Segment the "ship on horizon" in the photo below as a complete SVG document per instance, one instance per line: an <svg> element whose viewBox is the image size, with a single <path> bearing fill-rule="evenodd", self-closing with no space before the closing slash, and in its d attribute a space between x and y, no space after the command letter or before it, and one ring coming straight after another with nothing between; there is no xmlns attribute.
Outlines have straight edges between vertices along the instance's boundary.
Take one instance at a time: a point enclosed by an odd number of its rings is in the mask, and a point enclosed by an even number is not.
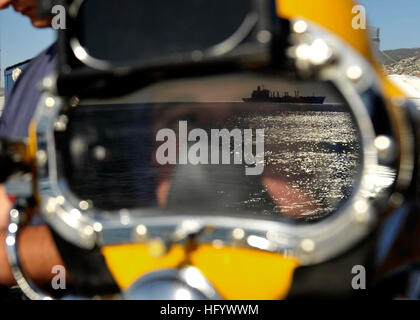
<svg viewBox="0 0 420 320"><path fill-rule="evenodd" d="M323 104L326 98L325 96L300 96L299 91L295 91L295 96L290 96L288 92L284 92L283 96L280 96L279 91L275 92L271 92L271 91L260 86L256 88L258 89L253 91L250 98L243 98L243 102L268 102L285 103L308 104Z"/></svg>

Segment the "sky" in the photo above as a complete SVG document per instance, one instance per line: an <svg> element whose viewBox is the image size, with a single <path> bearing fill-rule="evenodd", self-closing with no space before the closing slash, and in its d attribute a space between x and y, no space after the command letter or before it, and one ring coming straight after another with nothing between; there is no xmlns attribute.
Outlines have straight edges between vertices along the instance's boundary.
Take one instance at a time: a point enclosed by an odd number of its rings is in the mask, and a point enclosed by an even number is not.
<svg viewBox="0 0 420 320"><path fill-rule="evenodd" d="M420 0L359 0L359 3L366 7L369 25L381 28L381 49L384 50L404 48L420 48Z"/></svg>
<svg viewBox="0 0 420 320"><path fill-rule="evenodd" d="M420 0L359 0L359 3L366 7L369 24L381 28L381 50L391 49L420 47ZM3 72L6 67L22 61L31 58L40 52L55 40L55 34L52 30L44 29L40 30L32 27L28 19L15 12L10 8L0 12L0 32L1 66L1 86L3 86Z"/></svg>

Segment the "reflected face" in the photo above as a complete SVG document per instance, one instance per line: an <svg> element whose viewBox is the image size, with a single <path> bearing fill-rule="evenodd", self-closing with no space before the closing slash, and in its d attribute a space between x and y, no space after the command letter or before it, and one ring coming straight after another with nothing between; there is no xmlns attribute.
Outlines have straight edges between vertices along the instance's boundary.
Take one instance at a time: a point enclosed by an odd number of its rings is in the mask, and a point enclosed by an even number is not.
<svg viewBox="0 0 420 320"><path fill-rule="evenodd" d="M194 194L198 197L202 196L200 190L212 190L216 193L226 194L227 197L213 198L213 201L219 201L228 207L237 206L245 210L252 208L258 211L258 206L268 211L280 213L284 216L295 218L302 218L310 212L317 212L318 206L310 194L306 192L305 188L296 188L287 176L288 169L283 165L279 163L276 157L285 152L286 147L280 147L280 141L272 141L282 134L280 120L268 120L274 117L282 118L276 106L266 105L262 107L249 103L212 103L202 104L186 103L160 110L154 121L154 132L170 127L176 135L173 150L179 149L180 138L178 134L180 120L188 124L188 133L197 128L207 128L206 144L200 151L205 150L209 155L209 164L214 147L223 152L211 137L211 131L224 129L233 132L232 130L251 130L253 149L249 154L255 156L258 149L255 134L257 130L265 130L262 150L264 158L262 168L267 167L256 173L257 177L245 177L248 173L234 166L227 168L219 165L213 166L205 165L202 170L192 166L187 170L176 164L161 165L157 164L158 170L157 199L160 207L168 207L168 200L173 203L184 201L184 208L189 206L185 201L184 196L178 191L174 191L177 195L171 199L170 193L175 189L190 190L185 193ZM245 138L239 151L245 157ZM199 176L202 181L196 181L191 175ZM161 149L163 144L169 145L167 141L154 149ZM153 160L156 164L156 150L153 154ZM228 202L237 196L234 204ZM237 149L228 152L238 153ZM206 203L204 196L201 203ZM243 195L239 195L241 188ZM207 144L212 147L205 148ZM184 182L190 180L190 184ZM193 183L199 183L192 187ZM233 164L233 159L229 164Z"/></svg>

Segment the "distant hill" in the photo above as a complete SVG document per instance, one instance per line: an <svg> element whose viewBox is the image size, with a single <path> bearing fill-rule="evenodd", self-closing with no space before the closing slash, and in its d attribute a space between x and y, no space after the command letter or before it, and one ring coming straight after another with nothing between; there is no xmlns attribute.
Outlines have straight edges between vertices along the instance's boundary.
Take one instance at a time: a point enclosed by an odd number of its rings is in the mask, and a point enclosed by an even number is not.
<svg viewBox="0 0 420 320"><path fill-rule="evenodd" d="M403 49L387 50L380 52L382 53L380 57L381 62L385 65L388 65L393 64L401 60L413 57L417 57L420 58L420 48L401 48Z"/></svg>
<svg viewBox="0 0 420 320"><path fill-rule="evenodd" d="M384 66L385 72L389 75L393 74L404 75L408 75L413 76L420 77L420 48L401 48L403 49L388 50L382 51L379 57Z"/></svg>

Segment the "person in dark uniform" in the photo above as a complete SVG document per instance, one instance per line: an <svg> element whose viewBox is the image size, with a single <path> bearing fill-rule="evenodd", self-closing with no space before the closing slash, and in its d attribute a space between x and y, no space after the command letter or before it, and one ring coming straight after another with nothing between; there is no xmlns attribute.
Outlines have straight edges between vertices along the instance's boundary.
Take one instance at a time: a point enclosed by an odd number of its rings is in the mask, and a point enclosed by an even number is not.
<svg viewBox="0 0 420 320"><path fill-rule="evenodd" d="M7 138L24 138L28 136L28 126L37 106L41 94L38 88L38 83L53 70L55 65L56 47L52 45L32 60L27 66L15 84L5 104L3 113L0 119L0 136ZM42 285L49 284L54 276L51 272L53 265L64 265L59 254L49 229L44 225L27 227L22 232L19 244L19 250L22 257L24 270L38 283ZM0 185L0 286L12 286L15 282L7 261L5 243L6 231L11 203L5 192L4 186ZM38 16L36 9L36 0L0 0L0 9L4 9L12 5L15 10L30 19L34 27L41 28L50 27L51 19Z"/></svg>

